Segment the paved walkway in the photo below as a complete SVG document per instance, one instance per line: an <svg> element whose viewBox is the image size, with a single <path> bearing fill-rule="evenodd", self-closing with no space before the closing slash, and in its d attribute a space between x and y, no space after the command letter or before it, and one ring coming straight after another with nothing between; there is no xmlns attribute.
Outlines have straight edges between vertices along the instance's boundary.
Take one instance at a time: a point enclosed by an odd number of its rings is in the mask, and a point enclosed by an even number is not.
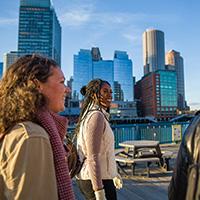
<svg viewBox="0 0 200 200"><path fill-rule="evenodd" d="M142 168L136 168L136 176L132 176L131 173L131 168L130 170L130 174L128 170L128 176L126 176L122 174L124 185L122 189L117 191L118 200L166 200L168 199L167 194L167 190L172 173L172 170L167 172L165 172L161 169L155 166L152 166L151 170L151 174L149 178L146 177L146 175L145 168L141 167ZM171 169L172 168L173 168L178 149L179 145L173 145L169 144L171 145L161 145L161 149L164 150L173 151L173 157L170 162ZM73 180L73 185L76 197L77 200L82 200L84 199L79 190L79 189L76 184Z"/></svg>

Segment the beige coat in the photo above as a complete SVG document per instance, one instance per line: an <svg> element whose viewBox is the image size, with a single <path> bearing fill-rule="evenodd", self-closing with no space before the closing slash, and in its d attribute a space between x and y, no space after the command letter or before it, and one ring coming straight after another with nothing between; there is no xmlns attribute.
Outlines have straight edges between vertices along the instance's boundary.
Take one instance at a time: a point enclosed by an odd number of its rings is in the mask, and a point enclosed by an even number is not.
<svg viewBox="0 0 200 200"><path fill-rule="evenodd" d="M0 199L3 200L57 200L58 198L56 180L53 158L53 155L51 146L47 132L40 126L34 123L30 122L25 122L16 125L4 138L2 142L0 142Z"/></svg>

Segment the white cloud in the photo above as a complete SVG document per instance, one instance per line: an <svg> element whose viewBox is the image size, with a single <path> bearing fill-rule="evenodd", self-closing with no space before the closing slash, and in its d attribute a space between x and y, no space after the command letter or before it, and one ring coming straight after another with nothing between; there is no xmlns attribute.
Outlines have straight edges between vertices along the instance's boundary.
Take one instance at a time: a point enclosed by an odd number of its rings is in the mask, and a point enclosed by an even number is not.
<svg viewBox="0 0 200 200"><path fill-rule="evenodd" d="M69 12L65 14L62 16L61 17L61 23L65 24L63 25L72 26L79 26L87 22L88 20L89 22L90 17L91 16L87 13L76 11L71 11L73 12Z"/></svg>
<svg viewBox="0 0 200 200"><path fill-rule="evenodd" d="M115 26L124 25L133 24L133 23L138 21L143 20L146 18L146 15L142 14L138 14L114 12L98 12L100 13L95 13L93 16L93 20L99 23L110 26L117 25Z"/></svg>
<svg viewBox="0 0 200 200"><path fill-rule="evenodd" d="M61 20L62 25L67 26L75 27L86 25L94 25L98 27L102 27L106 29L111 27L113 28L124 25L129 26L133 24L138 24L139 27L141 23L143 24L148 23L150 20L153 24L157 24L160 21L171 21L171 18L167 15L151 15L144 13L119 12L109 11L111 12L103 12L97 11L96 4L95 6L95 1L88 1L88 3L83 4L82 5L80 0L79 4L74 4L69 7L63 11L64 13L59 17ZM175 20L178 17L174 17Z"/></svg>
<svg viewBox="0 0 200 200"><path fill-rule="evenodd" d="M85 39L84 45L89 47L94 46L92 47L98 46L100 41L103 36L104 38L105 32L103 31L99 32L94 32L91 34L90 35L86 40Z"/></svg>
<svg viewBox="0 0 200 200"><path fill-rule="evenodd" d="M82 27L84 27L86 24L88 29L103 30L108 30L106 31L115 30L119 30L121 34L123 30L129 29L133 27L133 25L138 28L142 29L147 28L149 28L144 26L148 24L150 19L152 25L153 24L159 24L159 22L163 20L163 21L167 23L167 19L169 21L169 17L165 15L149 15L145 13L138 13L116 12L96 12L95 5L90 3L91 4L85 5L81 5L72 7L66 11L65 12L60 18L63 26L69 26L73 28ZM124 31L123 36L125 38L129 40L130 41L134 41L134 42L138 39L140 39L135 35L141 34L141 31L136 34L133 36L132 32L128 31Z"/></svg>
<svg viewBox="0 0 200 200"><path fill-rule="evenodd" d="M90 4L86 5L80 5L78 8L77 6L69 9L63 14L60 17L61 22L63 25L70 26L75 26L75 27L83 25L90 21L90 20L92 16L93 8L93 4Z"/></svg>
<svg viewBox="0 0 200 200"><path fill-rule="evenodd" d="M73 5L69 8L65 9L64 13L59 18L61 19L62 25L67 32L69 29L80 29L85 33L83 34L88 36L84 40L82 46L86 47L91 46L97 46L101 45L101 44L104 39L109 40L123 41L124 47L130 46L135 48L140 48L142 43L142 34L145 30L147 28L153 24L159 24L159 21L168 21L171 19L165 15L150 15L146 13L117 12L111 11L107 12L103 12L95 7L95 2L91 2L83 5L76 6L78 5ZM142 53L137 50L134 50L139 52L139 54ZM76 36L79 34L76 32ZM151 23L148 22L151 21Z"/></svg>
<svg viewBox="0 0 200 200"><path fill-rule="evenodd" d="M142 42L142 33L144 32L144 28L139 26L140 25L128 25L130 26L125 26L123 30L122 28L121 34L124 39L125 39L135 47L133 48L139 47L137 46L141 46Z"/></svg>
<svg viewBox="0 0 200 200"><path fill-rule="evenodd" d="M200 102L190 102L189 104L192 106L199 106L200 108Z"/></svg>
<svg viewBox="0 0 200 200"><path fill-rule="evenodd" d="M14 18L0 18L0 26L7 25L16 25L18 23L18 19Z"/></svg>
<svg viewBox="0 0 200 200"><path fill-rule="evenodd" d="M62 24L68 26L80 26L85 24L89 22L91 24L95 23L98 25L105 25L109 26L132 23L136 21L140 21L148 18L149 17L144 14L140 13L136 14L119 12L96 12L95 8L95 4L89 3L90 4L86 4L77 6L77 5L67 9L59 18L60 18Z"/></svg>
<svg viewBox="0 0 200 200"><path fill-rule="evenodd" d="M125 38L131 42L132 43L138 42L141 38L137 35L129 34L131 33L124 33L123 36Z"/></svg>
<svg viewBox="0 0 200 200"><path fill-rule="evenodd" d="M193 110L199 110L200 108L200 102L190 102L188 103L192 111Z"/></svg>

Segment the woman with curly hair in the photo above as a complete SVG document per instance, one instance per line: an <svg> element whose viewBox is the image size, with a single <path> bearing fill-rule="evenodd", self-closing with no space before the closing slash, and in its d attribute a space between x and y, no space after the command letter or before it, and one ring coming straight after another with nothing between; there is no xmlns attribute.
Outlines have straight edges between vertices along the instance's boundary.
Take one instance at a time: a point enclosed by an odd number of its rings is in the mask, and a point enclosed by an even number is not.
<svg viewBox="0 0 200 200"><path fill-rule="evenodd" d="M81 160L84 160L83 165L80 172L77 176L77 181L80 189L86 199L90 200L94 199L101 200L107 199L108 200L116 200L117 198L116 191L115 187L119 189L122 187L122 181L120 176L117 172L114 150L114 136L111 128L108 121L109 119L109 109L111 104L112 98L112 90L110 84L106 81L99 79L94 79L81 89L81 92L84 97L81 114L80 115L76 130L77 138L77 144L79 155Z"/></svg>
<svg viewBox="0 0 200 200"><path fill-rule="evenodd" d="M55 199L70 200L75 198L72 190L72 186L67 163L65 151L63 147L63 138L65 134L67 126L67 119L58 115L57 113L64 110L64 104L65 96L68 92L68 88L64 84L65 78L60 68L54 61L35 54L24 56L20 58L13 64L9 67L0 83L0 200L8 199L57 200Z"/></svg>

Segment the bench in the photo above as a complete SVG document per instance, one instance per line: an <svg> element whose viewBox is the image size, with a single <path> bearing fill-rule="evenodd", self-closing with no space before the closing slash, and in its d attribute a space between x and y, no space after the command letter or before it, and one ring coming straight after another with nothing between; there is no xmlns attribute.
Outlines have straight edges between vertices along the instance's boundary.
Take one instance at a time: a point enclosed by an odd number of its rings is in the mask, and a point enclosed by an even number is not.
<svg viewBox="0 0 200 200"><path fill-rule="evenodd" d="M123 168L124 167L120 164L122 163L127 164L125 165L130 164L131 164L132 168L132 172L134 176L135 172L135 165L138 163L144 163L146 165L147 171L147 175L149 178L150 174L150 168L149 168L151 163L153 162L158 163L160 162L160 159L157 157L140 158L134 158L129 156L125 157L121 156L122 152L119 153L119 154L115 156L115 159L118 165L119 169L120 169L126 174L127 174Z"/></svg>
<svg viewBox="0 0 200 200"><path fill-rule="evenodd" d="M173 156L173 152L169 151L161 151L164 164L163 162L163 168L167 170L165 171L169 171L170 169L169 161L172 157Z"/></svg>
<svg viewBox="0 0 200 200"><path fill-rule="evenodd" d="M160 158L159 166L162 166L167 172L168 170L169 172L170 168L169 162L173 155L173 152L169 151L161 151L159 155L154 149L142 148L144 149L138 149L134 157L135 158L149 158L156 157Z"/></svg>

